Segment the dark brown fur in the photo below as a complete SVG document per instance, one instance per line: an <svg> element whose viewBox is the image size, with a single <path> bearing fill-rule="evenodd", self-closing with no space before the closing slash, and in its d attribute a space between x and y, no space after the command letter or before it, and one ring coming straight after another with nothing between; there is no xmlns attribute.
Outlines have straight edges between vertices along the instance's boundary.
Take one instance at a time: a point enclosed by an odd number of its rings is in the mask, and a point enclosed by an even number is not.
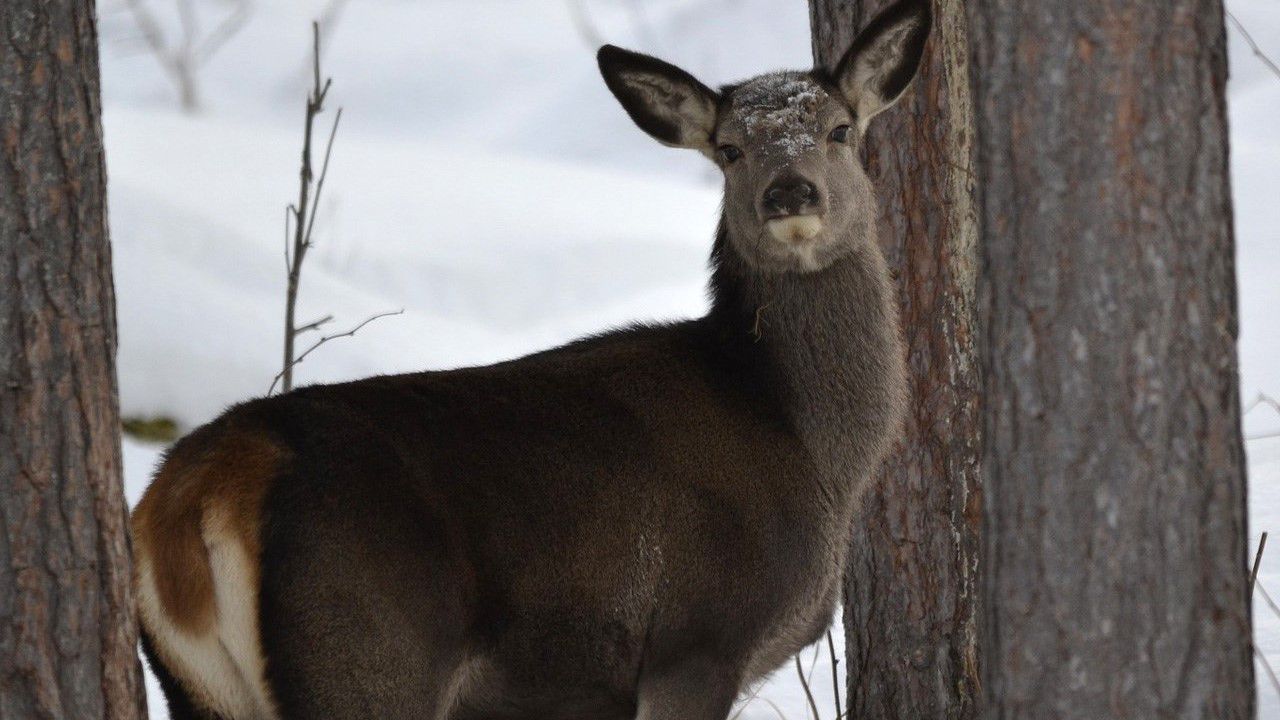
<svg viewBox="0 0 1280 720"><path fill-rule="evenodd" d="M480 658L480 667L454 718L634 717L639 681L704 659L732 698L740 684L767 668L752 662L781 624L788 627L768 666L817 638L830 620L856 488L865 477L833 477L833 459L818 457L800 438L799 419L784 403L796 391L776 358L775 333L786 338L785 300L778 300L757 339L754 307L718 306L708 318L681 324L624 330L506 364L447 372L376 378L343 385L310 387L236 408L204 434L232 433L228 427L255 428L261 447L284 447L292 459L270 484L263 504L261 628L271 687L285 717L432 717L421 710L442 703L442 681L463 662ZM829 337L834 347L860 348L868 357L899 353L884 289L873 284L860 299L873 301L870 336ZM884 414L863 430L879 454L898 402L894 379L869 362L858 385ZM174 583L207 582L197 551L189 545L191 517L185 509L168 518L172 528L134 522L180 540L173 551ZM217 457L232 462L236 439L208 448L206 440L179 445L156 481L195 490L197 483L168 480ZM717 291L727 296L755 292L735 283ZM826 272L864 271L854 260ZM201 485L210 496L232 488Z"/></svg>

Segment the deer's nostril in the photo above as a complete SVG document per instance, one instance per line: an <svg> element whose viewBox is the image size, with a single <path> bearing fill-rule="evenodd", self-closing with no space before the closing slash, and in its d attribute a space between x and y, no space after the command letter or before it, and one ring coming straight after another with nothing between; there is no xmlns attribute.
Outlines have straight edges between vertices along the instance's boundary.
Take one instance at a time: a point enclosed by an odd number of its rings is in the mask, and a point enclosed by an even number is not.
<svg viewBox="0 0 1280 720"><path fill-rule="evenodd" d="M791 180L775 183L764 193L763 204L766 211L772 214L781 215L789 215L800 214L814 203L817 192L814 185L806 181Z"/></svg>

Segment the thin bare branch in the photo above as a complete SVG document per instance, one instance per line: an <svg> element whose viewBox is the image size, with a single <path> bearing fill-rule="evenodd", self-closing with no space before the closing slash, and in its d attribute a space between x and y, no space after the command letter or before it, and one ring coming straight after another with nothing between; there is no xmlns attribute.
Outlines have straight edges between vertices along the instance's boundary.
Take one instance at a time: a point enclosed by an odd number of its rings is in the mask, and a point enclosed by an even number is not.
<svg viewBox="0 0 1280 720"><path fill-rule="evenodd" d="M285 262L286 278L290 272L292 266L291 253L291 222L294 211L292 204L285 207L284 258Z"/></svg>
<svg viewBox="0 0 1280 720"><path fill-rule="evenodd" d="M750 694L746 697L738 701L736 709L729 718L729 720L737 720L751 703L756 700L764 684L763 682L757 682L751 689Z"/></svg>
<svg viewBox="0 0 1280 720"><path fill-rule="evenodd" d="M1264 585L1260 580L1255 583L1255 587L1271 610L1280 619L1280 607L1274 602Z"/></svg>
<svg viewBox="0 0 1280 720"><path fill-rule="evenodd" d="M840 696L838 666L839 662L836 651L832 633L829 627L826 632L826 636L828 648L832 665L832 675L834 702L837 720L843 713L843 708Z"/></svg>
<svg viewBox="0 0 1280 720"><path fill-rule="evenodd" d="M308 355L323 345L335 339L354 336L361 328L376 320L385 317L404 314L404 308L396 310L378 313L369 317L345 332L323 336L301 354L286 368L281 370L274 378L267 394L273 394L277 385L284 376L286 372L304 361Z"/></svg>
<svg viewBox="0 0 1280 720"><path fill-rule="evenodd" d="M777 704L765 697L759 696L759 692L763 687L765 683L762 681L757 683L750 696L743 700L739 701L737 708L728 720L739 720L743 712L753 703L758 701L764 703L770 707L780 720L789 720L785 714Z"/></svg>
<svg viewBox="0 0 1280 720"><path fill-rule="evenodd" d="M316 216L329 167L334 141L342 115L343 110L340 106L336 113L327 142L321 169L317 180L314 198L304 240L305 244L310 248L312 233L314 228Z"/></svg>
<svg viewBox="0 0 1280 720"><path fill-rule="evenodd" d="M186 111L194 111L198 106L198 93L195 87L194 73L190 63L186 59L181 49L171 48L159 23L142 0L124 0L145 43L162 68L177 88L179 92L181 104ZM185 28L189 19L185 12L181 13ZM180 4L179 11L184 8Z"/></svg>
<svg viewBox="0 0 1280 720"><path fill-rule="evenodd" d="M604 44L603 39L590 16L585 0L566 0L572 21L579 36L590 50L594 51Z"/></svg>
<svg viewBox="0 0 1280 720"><path fill-rule="evenodd" d="M1261 536L1250 576L1249 585L1249 596L1252 598L1253 589L1256 583L1260 565L1268 536L1268 532L1263 532Z"/></svg>
<svg viewBox="0 0 1280 720"><path fill-rule="evenodd" d="M292 206L292 252L285 251L289 259L286 293L284 345L281 376L283 389L287 391L292 388L292 368L296 364L294 343L297 333L295 326L296 307L301 277L301 269L311 242L320 194L327 171L341 112L336 117L327 142L323 168L318 185L313 172L312 159L312 142L316 117L323 111L323 103L332 84L332 79L322 80L319 61L320 51L320 34L318 24L313 22L313 88L307 99L305 110L304 134L299 175L299 194L297 203ZM312 198L313 186L316 197Z"/></svg>
<svg viewBox="0 0 1280 720"><path fill-rule="evenodd" d="M757 699L767 705L773 710L780 720L787 720L786 716L778 706L772 701L765 697L761 697Z"/></svg>
<svg viewBox="0 0 1280 720"><path fill-rule="evenodd" d="M319 108L328 89L329 81L326 82L322 90L321 85L320 61L321 49L321 42L320 31L318 22L313 22L313 73L314 87L312 95L312 102Z"/></svg>
<svg viewBox="0 0 1280 720"><path fill-rule="evenodd" d="M821 720L815 699L813 695L807 678L806 678L798 653L794 658L796 669L811 711L814 720Z"/></svg>
<svg viewBox="0 0 1280 720"><path fill-rule="evenodd" d="M167 69L169 65L168 56L168 48L158 22L141 0L124 0L125 5L133 15L134 21L145 42L152 51Z"/></svg>
<svg viewBox="0 0 1280 720"><path fill-rule="evenodd" d="M1280 414L1280 402L1266 393L1259 392L1256 396L1242 411L1242 415L1247 415L1260 406L1267 406L1275 410L1277 414Z"/></svg>
<svg viewBox="0 0 1280 720"><path fill-rule="evenodd" d="M1255 644L1254 652L1258 659L1261 663L1270 681L1278 696L1280 696L1280 679L1278 679L1274 670L1265 656Z"/></svg>
<svg viewBox="0 0 1280 720"><path fill-rule="evenodd" d="M1244 26L1230 11L1226 11L1226 17L1235 28L1241 35L1251 49L1253 54L1280 79L1280 67L1267 56L1261 49L1251 35Z"/></svg>
<svg viewBox="0 0 1280 720"><path fill-rule="evenodd" d="M1249 414L1259 407L1269 407L1280 416L1280 401L1265 393L1258 393L1255 398L1244 407L1241 414L1245 416ZM1246 435L1243 440L1250 441L1275 438L1280 438L1280 431L1273 431L1256 434Z"/></svg>
<svg viewBox="0 0 1280 720"><path fill-rule="evenodd" d="M296 328L294 331L295 335L299 335L305 332L316 330L323 325L333 320L333 315L327 315L319 319Z"/></svg>
<svg viewBox="0 0 1280 720"><path fill-rule="evenodd" d="M176 4L181 32L181 45L177 55L190 60L198 32L198 18L192 4L192 0L176 0Z"/></svg>
<svg viewBox="0 0 1280 720"><path fill-rule="evenodd" d="M317 21L318 29L322 40L327 40L333 33L345 9L348 4L349 0L330 0L320 15Z"/></svg>
<svg viewBox="0 0 1280 720"><path fill-rule="evenodd" d="M189 111L198 110L200 103L198 84L198 70L243 27L250 14L250 0L233 0L234 8L201 40L200 15L193 0L176 0L175 4L179 25L177 41L171 41L144 0L123 0L124 5L130 12L145 43L179 91L183 108Z"/></svg>
<svg viewBox="0 0 1280 720"><path fill-rule="evenodd" d="M204 39L193 54L202 65L211 58L233 37L241 30L248 20L251 14L251 6L248 0L239 0L234 3L235 7Z"/></svg>
<svg viewBox="0 0 1280 720"><path fill-rule="evenodd" d="M1257 574L1266 534L1264 532L1259 548L1258 554L1255 561L1251 579L1250 592L1251 597L1254 589L1256 588L1273 613L1280 618L1280 610L1263 585L1257 578ZM1255 643L1254 651L1263 666L1270 681L1278 696L1280 696L1280 682L1265 656Z"/></svg>

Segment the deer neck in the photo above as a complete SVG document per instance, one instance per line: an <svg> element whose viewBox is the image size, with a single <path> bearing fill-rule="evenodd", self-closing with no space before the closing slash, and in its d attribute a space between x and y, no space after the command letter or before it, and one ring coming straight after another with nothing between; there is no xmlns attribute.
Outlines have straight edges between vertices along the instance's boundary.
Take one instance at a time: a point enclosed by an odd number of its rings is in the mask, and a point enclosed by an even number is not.
<svg viewBox="0 0 1280 720"><path fill-rule="evenodd" d="M809 273L761 273L750 268L730 248L723 222L716 249L712 312L744 339L741 347L765 366L787 419L813 457L828 488L846 499L856 495L877 467L897 433L905 405L905 368L896 301L886 264L876 244L874 224L858 230L866 235L853 244L854 250L825 269Z"/></svg>

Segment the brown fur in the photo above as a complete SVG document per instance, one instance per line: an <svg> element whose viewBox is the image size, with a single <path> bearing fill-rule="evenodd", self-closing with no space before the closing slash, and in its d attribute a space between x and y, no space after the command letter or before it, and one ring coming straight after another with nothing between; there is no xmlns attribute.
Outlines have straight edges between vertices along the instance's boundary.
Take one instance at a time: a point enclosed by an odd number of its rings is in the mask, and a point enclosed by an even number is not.
<svg viewBox="0 0 1280 720"><path fill-rule="evenodd" d="M165 612L175 626L194 635L209 632L215 620L214 591L202 530L210 517L232 531L251 558L257 558L261 552L259 532L262 501L272 478L279 474L286 452L262 434L229 425L217 433L212 425L186 438L169 453L144 497L133 512L131 523L136 552L150 557L158 593Z"/></svg>

